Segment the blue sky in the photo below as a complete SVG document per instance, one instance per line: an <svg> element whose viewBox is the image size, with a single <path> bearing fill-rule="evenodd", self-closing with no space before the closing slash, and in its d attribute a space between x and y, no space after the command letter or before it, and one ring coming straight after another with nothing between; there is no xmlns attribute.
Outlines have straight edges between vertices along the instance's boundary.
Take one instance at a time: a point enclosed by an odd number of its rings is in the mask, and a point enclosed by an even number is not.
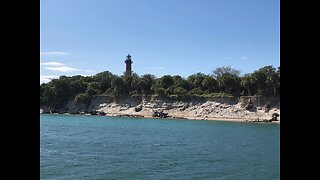
<svg viewBox="0 0 320 180"><path fill-rule="evenodd" d="M241 74L250 73L264 66L269 65L276 67L280 66L280 15L279 0L40 0L40 83L46 82L50 79L63 75L70 76L78 74L83 75L92 75L107 70L118 75L122 75L125 69L124 61L128 53L132 54L133 65L133 71L140 75L151 73L158 77L168 74L186 77L197 72L208 74L215 68L228 65L241 71Z"/></svg>

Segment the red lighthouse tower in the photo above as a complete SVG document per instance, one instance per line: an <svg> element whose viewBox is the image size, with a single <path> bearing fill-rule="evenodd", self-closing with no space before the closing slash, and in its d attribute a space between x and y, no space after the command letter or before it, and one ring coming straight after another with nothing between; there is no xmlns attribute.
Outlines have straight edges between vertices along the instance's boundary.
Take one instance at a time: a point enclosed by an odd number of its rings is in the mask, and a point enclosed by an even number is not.
<svg viewBox="0 0 320 180"><path fill-rule="evenodd" d="M130 53L129 55L128 53L127 58L125 61L126 65L126 69L125 74L127 76L131 76L132 74L132 69L131 65L133 62L131 59Z"/></svg>

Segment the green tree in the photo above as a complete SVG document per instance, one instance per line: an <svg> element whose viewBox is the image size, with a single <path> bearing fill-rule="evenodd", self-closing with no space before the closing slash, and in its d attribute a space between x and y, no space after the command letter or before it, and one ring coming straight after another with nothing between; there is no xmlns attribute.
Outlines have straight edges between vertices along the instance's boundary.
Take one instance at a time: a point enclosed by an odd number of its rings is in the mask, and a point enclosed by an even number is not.
<svg viewBox="0 0 320 180"><path fill-rule="evenodd" d="M42 100L42 101L44 105L46 105L55 108L63 107L63 106L70 98L70 96L67 81L66 83L66 79L55 79L51 81L45 86L44 87L42 95L44 97L40 99Z"/></svg>
<svg viewBox="0 0 320 180"><path fill-rule="evenodd" d="M212 76L217 79L218 78L223 75L226 74L230 74L236 76L238 76L239 78L240 72L240 71L235 69L230 66L221 66L223 67L219 67L213 70L212 72Z"/></svg>
<svg viewBox="0 0 320 180"><path fill-rule="evenodd" d="M279 95L278 91L280 91L277 89L280 89L280 76L276 69L271 66L266 66L262 68L261 68L253 73L252 75L253 79L253 83L255 87L256 90L257 88L257 93L258 95L269 96L275 96Z"/></svg>
<svg viewBox="0 0 320 180"><path fill-rule="evenodd" d="M94 95L100 94L101 93L99 83L97 82L92 82L88 83L88 88L87 86L86 94L87 94L92 97Z"/></svg>
<svg viewBox="0 0 320 180"><path fill-rule="evenodd" d="M164 76L159 79L159 85L165 89L169 88L170 86L174 85L174 81L172 77L173 76L167 75Z"/></svg>
<svg viewBox="0 0 320 180"><path fill-rule="evenodd" d="M173 76L174 86L176 87L180 87L186 90L190 90L190 86L187 80L178 75L174 75L176 76Z"/></svg>
<svg viewBox="0 0 320 180"><path fill-rule="evenodd" d="M198 88L194 88L187 93L190 95L194 95L192 96L197 95L202 95L204 93L200 87L196 87Z"/></svg>
<svg viewBox="0 0 320 180"><path fill-rule="evenodd" d="M122 78L121 78L117 76L116 76L112 79L111 84L111 86L112 90L111 95L117 96L122 95L125 93L125 86Z"/></svg>
<svg viewBox="0 0 320 180"><path fill-rule="evenodd" d="M198 88L202 89L201 90L203 89L202 84L202 82L206 76L206 75L202 73L198 73L196 74L190 75L187 79L187 80L190 85L191 89Z"/></svg>
<svg viewBox="0 0 320 180"><path fill-rule="evenodd" d="M209 92L207 93L211 93L217 90L218 86L218 84L216 80L210 76L206 75L205 76L202 81L201 86L203 90Z"/></svg>
<svg viewBox="0 0 320 180"><path fill-rule="evenodd" d="M253 76L252 78L251 74L246 74L241 78L241 82L240 83L243 88L247 90L247 95L250 96L251 96L251 90L253 87Z"/></svg>
<svg viewBox="0 0 320 180"><path fill-rule="evenodd" d="M159 88L153 88L154 93L159 96L162 97L166 96L165 89L161 87L157 87Z"/></svg>
<svg viewBox="0 0 320 180"><path fill-rule="evenodd" d="M107 71L106 71L99 73L93 76L93 80L98 83L99 87L99 89L101 92L105 92L107 89L111 87L111 81L114 77L114 76L111 72Z"/></svg>
<svg viewBox="0 0 320 180"><path fill-rule="evenodd" d="M131 90L132 92L132 87L133 77L131 76L122 76L123 84L123 94L130 94Z"/></svg>
<svg viewBox="0 0 320 180"><path fill-rule="evenodd" d="M186 90L182 87L175 87L173 90L173 94L181 96L185 96L187 94L187 90Z"/></svg>
<svg viewBox="0 0 320 180"><path fill-rule="evenodd" d="M70 100L74 100L78 103L88 104L94 95L98 95L102 93L115 96L119 96L127 94L132 95L138 95L142 94L149 95L156 94L163 97L167 96L176 97L179 99L187 97L189 95L196 96L200 95L206 97L216 96L218 91L220 95L231 94L235 96L239 96L241 91L245 91L247 95L280 96L280 67L276 68L270 66L266 66L259 69L250 74L246 74L240 78L239 71L228 66L217 68L213 71L213 77L201 73L193 74L185 79L178 75L173 76L167 75L157 78L154 75L146 74L140 77L135 73L130 76L117 76L108 71L101 72L93 76L82 76L78 75L70 77L65 76L61 76L57 79L54 79L49 82L40 85L40 106L48 106L54 108L61 108Z"/></svg>
<svg viewBox="0 0 320 180"><path fill-rule="evenodd" d="M221 92L226 92L224 93L231 94L237 96L240 94L240 78L236 75L227 73L222 75L217 79L219 87L220 87Z"/></svg>
<svg viewBox="0 0 320 180"><path fill-rule="evenodd" d="M142 83L141 81L142 89L143 93L148 94L152 94L151 86L152 88L152 86L155 82L156 77L154 75L148 74L143 75L141 77L141 79Z"/></svg>

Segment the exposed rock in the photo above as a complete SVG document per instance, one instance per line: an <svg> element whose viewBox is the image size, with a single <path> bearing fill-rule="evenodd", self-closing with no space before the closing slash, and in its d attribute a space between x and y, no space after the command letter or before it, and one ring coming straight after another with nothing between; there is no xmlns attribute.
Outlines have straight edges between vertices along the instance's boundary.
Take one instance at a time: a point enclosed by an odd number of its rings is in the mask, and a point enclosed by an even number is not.
<svg viewBox="0 0 320 180"><path fill-rule="evenodd" d="M192 108L191 106L189 110L192 111L196 109L196 107L194 105Z"/></svg>
<svg viewBox="0 0 320 180"><path fill-rule="evenodd" d="M168 103L167 106L162 107L166 110L169 110L174 108L171 103Z"/></svg>
<svg viewBox="0 0 320 180"><path fill-rule="evenodd" d="M232 106L228 105L222 105L219 107L226 109L226 108L230 108Z"/></svg>
<svg viewBox="0 0 320 180"><path fill-rule="evenodd" d="M137 106L136 108L135 106L135 112L139 112L143 109L142 108L141 106Z"/></svg>
<svg viewBox="0 0 320 180"><path fill-rule="evenodd" d="M105 103L101 104L100 104L98 108L102 108L107 106L107 104Z"/></svg>
<svg viewBox="0 0 320 180"><path fill-rule="evenodd" d="M251 110L253 108L253 104L247 104L245 107L246 110Z"/></svg>
<svg viewBox="0 0 320 180"><path fill-rule="evenodd" d="M265 113L268 113L270 110L270 105L268 104L267 103L264 107L265 111Z"/></svg>
<svg viewBox="0 0 320 180"><path fill-rule="evenodd" d="M168 113L164 113L163 111L154 111L152 116L155 117L165 118L168 117Z"/></svg>
<svg viewBox="0 0 320 180"><path fill-rule="evenodd" d="M279 114L277 113L273 113L272 115L272 119L270 120L275 121L277 121L277 119L279 116Z"/></svg>
<svg viewBox="0 0 320 180"><path fill-rule="evenodd" d="M90 111L89 114L94 115L98 115L98 111L94 110L92 111Z"/></svg>
<svg viewBox="0 0 320 180"><path fill-rule="evenodd" d="M248 110L252 110L254 106L251 100L252 99L249 99L247 104L245 105L245 109Z"/></svg>
<svg viewBox="0 0 320 180"><path fill-rule="evenodd" d="M102 111L98 111L98 115L101 116L105 116L106 114L106 113Z"/></svg>
<svg viewBox="0 0 320 180"><path fill-rule="evenodd" d="M151 114L155 117L168 117L168 113L172 117L185 117L189 119L204 119L221 118L226 119L230 118L241 119L247 119L250 121L261 119L258 121L262 122L266 119L276 123L280 122L280 109L279 103L272 103L267 99L263 101L257 100L249 100L253 97L248 97L242 98L242 101L238 100L230 101L221 98L206 100L208 99L200 100L198 99L185 101L163 100L156 100L152 102L152 99L147 97L132 104L131 99L119 101L103 101L96 98L96 104L94 104L94 108L74 106L71 102L66 108L61 108L56 110L42 107L44 114L45 112L58 113L68 112L71 114L91 114L95 115L122 116L134 117L141 116L150 117ZM279 116L274 115L271 117L273 113L279 114ZM269 109L268 113L264 112ZM270 108L266 105L270 104ZM153 109L158 111L153 111ZM163 112L164 109L166 113ZM233 102L237 101L237 103Z"/></svg>
<svg viewBox="0 0 320 180"><path fill-rule="evenodd" d="M180 107L180 111L183 111L190 106L189 105L188 103L187 105L184 105L181 109Z"/></svg>

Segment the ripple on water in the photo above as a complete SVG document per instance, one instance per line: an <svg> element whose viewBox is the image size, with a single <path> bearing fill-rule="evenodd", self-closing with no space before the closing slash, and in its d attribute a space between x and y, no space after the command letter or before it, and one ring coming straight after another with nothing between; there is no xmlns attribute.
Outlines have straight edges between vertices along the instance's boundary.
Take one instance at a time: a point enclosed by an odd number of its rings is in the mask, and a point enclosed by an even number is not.
<svg viewBox="0 0 320 180"><path fill-rule="evenodd" d="M134 179L261 179L279 179L280 169L279 126L274 126L267 124L250 124L206 121L175 120L119 118L92 116L84 116L40 115L41 119L40 130L40 171L41 179L126 179L130 177Z"/></svg>

